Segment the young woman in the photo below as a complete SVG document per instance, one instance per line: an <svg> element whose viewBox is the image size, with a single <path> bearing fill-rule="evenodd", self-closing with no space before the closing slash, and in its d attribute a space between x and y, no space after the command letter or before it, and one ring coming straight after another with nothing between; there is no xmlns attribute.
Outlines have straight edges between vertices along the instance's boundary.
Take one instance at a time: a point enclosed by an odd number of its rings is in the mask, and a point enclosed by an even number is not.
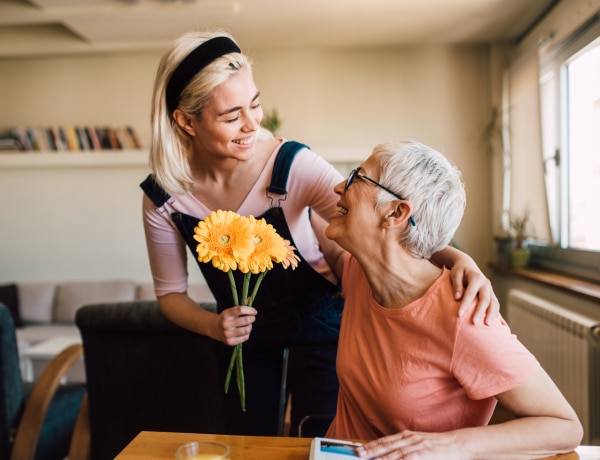
<svg viewBox="0 0 600 460"><path fill-rule="evenodd" d="M343 252L324 237L324 223L336 215L336 196L331 189L342 178L334 168L306 147L274 136L259 126L263 116L259 91L254 82L250 62L230 36L223 33L191 33L180 37L164 55L158 69L153 93L151 162L152 174L142 185L145 192L143 204L145 233L156 294L161 309L175 324L222 342L220 364L227 366L233 345L243 343L247 410L242 413L235 389L226 396L227 432L273 436L277 431L283 348L287 346L336 346L343 305L334 268ZM217 302L218 313L211 313L198 307L187 295L186 243L195 259L194 227L213 210L231 210L243 215L262 216L296 247L302 260L295 271L274 268L265 279L254 303L255 308L233 305L227 275L208 264L198 264ZM335 351L317 350L304 355L300 361L292 359L287 383L292 395L292 435L299 420L306 414L334 413L338 386L335 371ZM439 263L453 266L453 280L457 297L464 297L464 312L478 294L479 302L474 318L479 321L487 311L488 318L497 315L498 304L488 281L469 257L457 250L448 247L432 257Z"/></svg>

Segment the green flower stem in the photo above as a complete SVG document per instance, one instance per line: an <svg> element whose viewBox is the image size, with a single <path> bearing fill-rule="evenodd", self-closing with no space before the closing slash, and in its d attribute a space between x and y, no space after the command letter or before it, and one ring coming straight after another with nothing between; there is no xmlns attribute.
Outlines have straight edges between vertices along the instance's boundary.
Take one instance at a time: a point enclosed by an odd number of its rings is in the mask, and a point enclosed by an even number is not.
<svg viewBox="0 0 600 460"><path fill-rule="evenodd" d="M240 397L240 403L243 411L246 411L245 394L245 385L242 354L242 344L237 344L234 348L230 361L225 381L225 393L228 393L232 373L235 364L236 374L236 381Z"/></svg>
<svg viewBox="0 0 600 460"><path fill-rule="evenodd" d="M230 383L232 374L235 366L236 374L236 381L239 394L242 411L246 412L246 403L245 384L243 364L242 353L242 344L239 344L234 347L230 360L225 381L225 393L228 393ZM250 286L251 272L245 273L242 289L242 304L251 306L257 293L261 283L268 270L259 273L250 297L248 297L248 293ZM235 279L232 270L228 270L228 274L234 302L234 305L239 305L239 300Z"/></svg>
<svg viewBox="0 0 600 460"><path fill-rule="evenodd" d="M231 356L230 361L227 372L224 387L226 395L228 392L232 372L237 359L238 359L238 348L242 349L241 348L241 344L239 344L235 346Z"/></svg>
<svg viewBox="0 0 600 460"><path fill-rule="evenodd" d="M243 305L248 305L248 294L251 275L251 274L250 270L245 274L244 278L242 290L242 301Z"/></svg>
<svg viewBox="0 0 600 460"><path fill-rule="evenodd" d="M238 297L237 288L234 276L233 277L233 272L231 269L227 272L233 297L234 305L238 305L239 303Z"/></svg>
<svg viewBox="0 0 600 460"><path fill-rule="evenodd" d="M235 346L231 356L230 361L227 372L225 381L224 388L226 394L228 393L231 377L231 375L239 353L237 350L241 348L241 343ZM233 271L230 269L227 273L229 278L232 295L233 297L234 305L238 305L239 302L236 283L233 275Z"/></svg>
<svg viewBox="0 0 600 460"><path fill-rule="evenodd" d="M251 307L256 296L261 283L266 274L267 274L268 270L264 270L266 271L261 272L258 277L255 283L253 291L251 295L250 300L248 304Z"/></svg>
<svg viewBox="0 0 600 460"><path fill-rule="evenodd" d="M240 396L240 402L242 411L246 411L245 385L245 384L242 355L242 347L240 343L239 347L237 363L237 381L238 389Z"/></svg>
<svg viewBox="0 0 600 460"><path fill-rule="evenodd" d="M233 350L233 353L231 353L231 357L229 360L229 366L227 369L227 374L225 377L225 393L229 393L229 382L231 379L231 373L233 370L233 365L235 364L235 360L237 356L236 347L238 346L236 345Z"/></svg>

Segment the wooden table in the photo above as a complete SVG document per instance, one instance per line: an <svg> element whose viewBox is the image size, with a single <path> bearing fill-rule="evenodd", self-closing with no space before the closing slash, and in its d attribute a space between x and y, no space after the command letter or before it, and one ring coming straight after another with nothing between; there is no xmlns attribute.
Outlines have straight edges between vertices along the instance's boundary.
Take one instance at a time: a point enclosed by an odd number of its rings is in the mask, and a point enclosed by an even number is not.
<svg viewBox="0 0 600 460"><path fill-rule="evenodd" d="M162 432L140 432L116 458L116 460L146 460L173 459L176 448L183 444L194 441L219 441L231 446L231 460L308 460L311 438L285 437L268 437L198 434ZM600 460L600 446L581 446L576 452L550 457L550 459L563 460Z"/></svg>

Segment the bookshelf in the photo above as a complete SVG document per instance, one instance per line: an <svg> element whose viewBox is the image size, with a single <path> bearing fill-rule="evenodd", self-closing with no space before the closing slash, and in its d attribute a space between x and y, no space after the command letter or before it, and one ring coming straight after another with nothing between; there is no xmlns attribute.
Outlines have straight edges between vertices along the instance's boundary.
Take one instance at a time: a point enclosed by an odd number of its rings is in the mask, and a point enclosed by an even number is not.
<svg viewBox="0 0 600 460"><path fill-rule="evenodd" d="M25 152L78 152L108 150L136 150L142 148L137 134L131 126L80 126L71 124L62 126L12 126L7 133L0 136L2 151L14 149Z"/></svg>

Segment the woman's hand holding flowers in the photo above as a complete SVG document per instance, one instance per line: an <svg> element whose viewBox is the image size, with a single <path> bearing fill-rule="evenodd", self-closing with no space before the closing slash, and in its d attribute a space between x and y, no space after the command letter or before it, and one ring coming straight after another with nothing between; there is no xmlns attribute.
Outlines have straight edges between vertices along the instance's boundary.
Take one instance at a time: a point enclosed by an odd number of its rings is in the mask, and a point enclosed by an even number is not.
<svg viewBox="0 0 600 460"><path fill-rule="evenodd" d="M249 339L252 328L257 312L256 308L245 306L235 306L224 310L219 316L217 328L218 335L215 338L227 345L234 346L244 342Z"/></svg>

